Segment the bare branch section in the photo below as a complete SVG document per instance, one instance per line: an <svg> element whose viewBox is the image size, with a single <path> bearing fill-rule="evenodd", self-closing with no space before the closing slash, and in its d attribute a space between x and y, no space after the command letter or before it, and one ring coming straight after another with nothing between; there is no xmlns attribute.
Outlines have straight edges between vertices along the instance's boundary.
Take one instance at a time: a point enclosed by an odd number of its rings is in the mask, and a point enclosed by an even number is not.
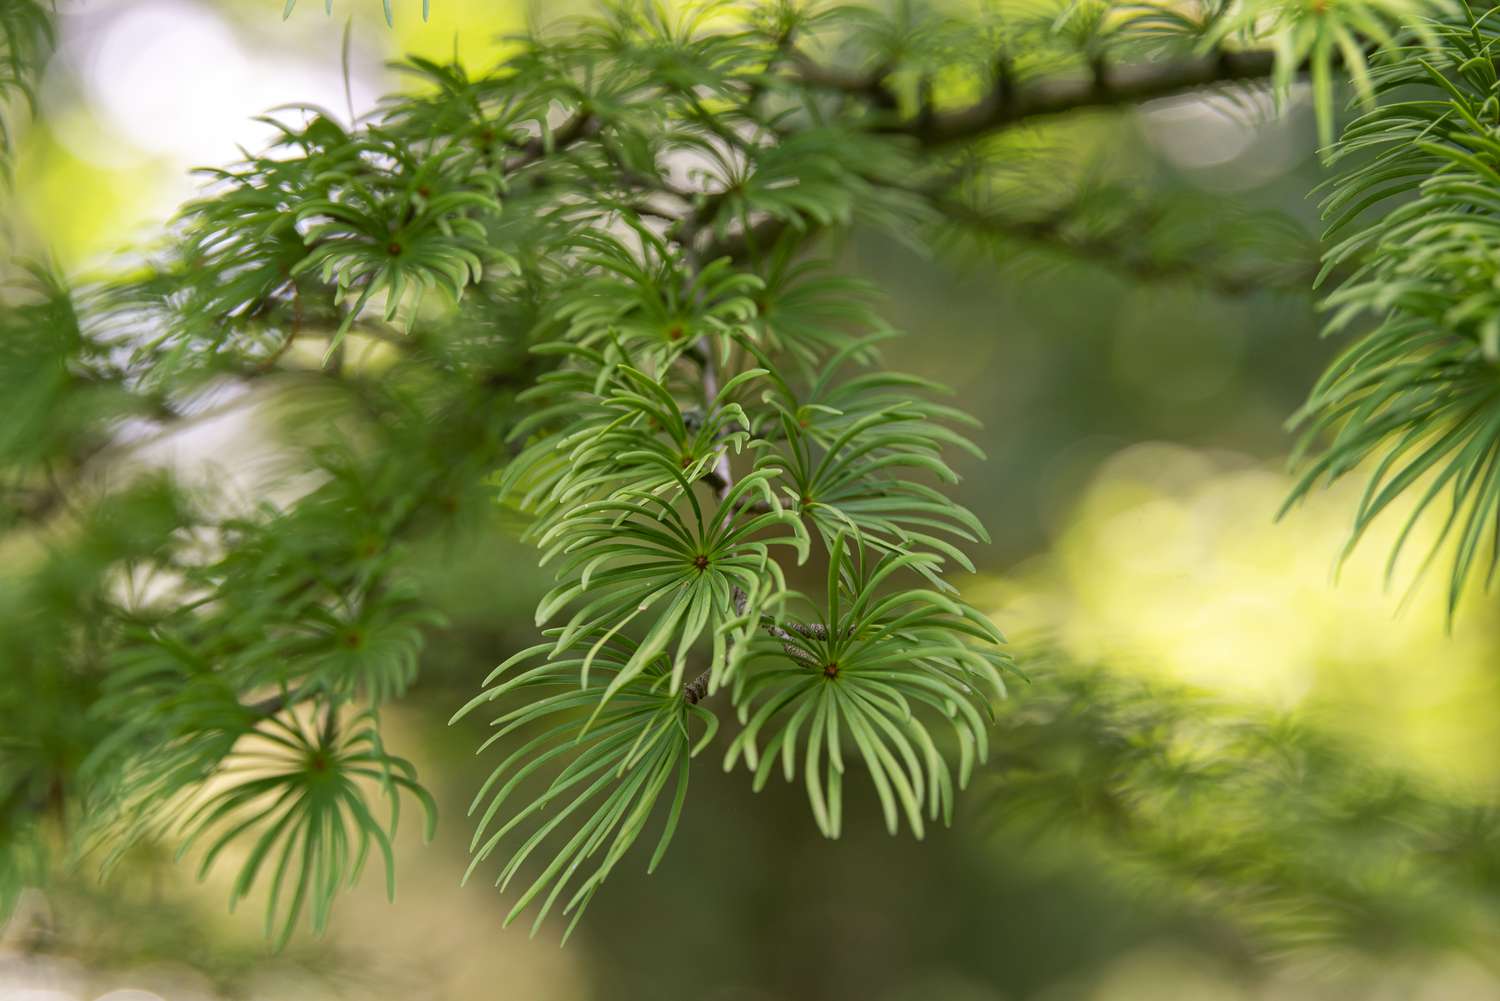
<svg viewBox="0 0 1500 1001"><path fill-rule="evenodd" d="M1139 103L1216 85L1265 79L1272 74L1276 55L1268 50L1224 51L1206 56L1112 68L1102 64L1093 75L1081 78L1044 80L1026 87L1013 87L1004 80L980 101L968 107L947 112L926 111L912 118L876 128L880 133L915 137L925 147L937 147L977 139L987 134L1028 120L1086 109Z"/></svg>
<svg viewBox="0 0 1500 1001"><path fill-rule="evenodd" d="M1268 50L1243 50L1155 63L1109 67L1102 64L1091 77L1044 80L1018 88L1006 77L980 103L944 113L926 110L913 117L874 127L876 134L914 137L925 149L960 145L1032 120L1088 109L1136 104L1216 86L1267 79L1274 70L1275 54ZM1054 246L1064 253L1122 270L1146 281L1191 277L1197 275L1189 265L1163 266L1157 262L1125 261L1120 248L1107 241L1081 242L1065 239L1058 219L1018 221L978 215L974 209L934 191L916 191L946 217L970 225L983 222L983 228L1035 244ZM811 89L834 90L869 101L880 109L891 110L895 102L887 86L888 68L860 75L823 67L798 52L792 61L797 81ZM775 244L788 227L780 220L766 218L695 249L702 261L724 256L738 260L751 259ZM1223 294L1239 294L1260 284L1266 275L1211 276L1210 285ZM691 242L698 230L690 229L680 235Z"/></svg>

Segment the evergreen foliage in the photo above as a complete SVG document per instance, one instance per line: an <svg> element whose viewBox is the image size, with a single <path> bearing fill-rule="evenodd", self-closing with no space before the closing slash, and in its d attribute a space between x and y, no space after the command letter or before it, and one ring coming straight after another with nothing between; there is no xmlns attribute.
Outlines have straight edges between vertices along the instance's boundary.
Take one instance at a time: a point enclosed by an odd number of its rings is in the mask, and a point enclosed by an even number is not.
<svg viewBox="0 0 1500 1001"><path fill-rule="evenodd" d="M8 0L0 9L0 104L12 104L18 96L34 110L36 103L35 81L53 44L53 29L50 7L41 0ZM0 115L0 155L8 156L12 144L11 125Z"/></svg>
<svg viewBox="0 0 1500 1001"><path fill-rule="evenodd" d="M1335 335L1372 313L1379 323L1344 351L1316 385L1302 415L1305 449L1318 450L1296 492L1300 497L1318 482L1369 469L1369 482L1357 512L1350 547L1399 496L1417 495L1389 560L1390 574L1423 513L1445 497L1438 536L1421 568L1425 570L1446 546L1452 551L1447 583L1451 615L1472 573L1482 572L1487 586L1494 578L1500 548L1500 399L1494 387L1495 364L1500 360L1500 320L1493 273L1497 220L1495 156L1500 153L1490 124L1500 106L1500 80L1490 57L1500 39L1494 7L1477 13L1465 7L1460 15L1414 23L1404 46L1392 50L1369 74L1381 105L1351 122L1332 156L1343 168L1323 201L1330 241L1323 272L1346 268L1352 273L1322 304L1331 313L1326 330Z"/></svg>
<svg viewBox="0 0 1500 1001"><path fill-rule="evenodd" d="M1380 105L1352 123L1333 156L1360 164L1335 183L1327 271L1354 269L1330 300L1335 331L1373 308L1381 322L1327 374L1308 405L1314 441L1332 438L1303 485L1377 463L1355 532L1419 482L1426 502L1452 490L1456 597L1500 508L1500 419L1491 377L1500 342L1491 274L1497 113L1493 20L1422 0L1211 2L1192 6L1093 3L957 12L768 3L614 7L532 33L491 72L410 59L410 87L355 123L313 106L282 112L272 148L215 171L147 264L104 282L72 286L41 269L16 283L1 321L6 420L0 434L6 526L34 539L35 567L0 593L0 909L46 873L46 849L102 846L114 858L143 836L170 838L208 870L235 844L249 850L232 894L265 893L268 934L283 944L304 917L318 930L373 846L391 874L391 840L402 799L431 811L411 764L384 748L378 714L415 682L424 631L438 624L405 570L409 550L500 499L556 577L535 611L542 641L505 660L462 713L493 713L495 769L475 798L474 872L501 856L497 883L523 885L512 912L577 914L649 826L659 863L677 824L697 757L725 726L727 770L743 760L759 789L776 769L804 784L817 828L839 835L845 775L867 777L891 831L950 820L955 796L988 755L990 717L1013 668L995 626L961 599L951 574L987 536L980 520L948 495L971 421L926 379L885 369L877 296L836 267L837 236L859 224L938 248L975 238L1006 253L1029 244L1225 289L1300 279L1297 255L1265 251L1263 219L1174 240L1171 204L1125 204L1041 154L1019 125L1214 85L1310 77L1324 129L1332 128L1335 74ZM141 473L117 458L157 432L275 392L305 482L285 498L242 498ZM47 33L43 7L7 0L0 17L13 87L24 88ZM1370 206L1404 196L1371 223Z"/></svg>

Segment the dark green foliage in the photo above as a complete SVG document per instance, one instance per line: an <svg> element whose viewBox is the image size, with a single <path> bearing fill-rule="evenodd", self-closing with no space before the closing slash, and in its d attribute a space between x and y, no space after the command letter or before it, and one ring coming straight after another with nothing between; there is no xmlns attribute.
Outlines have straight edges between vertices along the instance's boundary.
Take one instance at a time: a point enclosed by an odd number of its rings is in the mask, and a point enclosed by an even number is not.
<svg viewBox="0 0 1500 1001"><path fill-rule="evenodd" d="M52 48L54 37L50 5L44 0L5 0L0 5L0 109L20 98L33 109L36 103L35 80ZM11 123L0 114L0 161L8 165L12 142Z"/></svg>

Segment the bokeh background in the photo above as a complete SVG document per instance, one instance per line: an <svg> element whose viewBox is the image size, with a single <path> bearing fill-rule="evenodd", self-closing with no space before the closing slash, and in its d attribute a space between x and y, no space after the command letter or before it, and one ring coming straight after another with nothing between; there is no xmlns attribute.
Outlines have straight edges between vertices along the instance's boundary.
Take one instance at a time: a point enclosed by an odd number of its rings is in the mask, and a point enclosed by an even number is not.
<svg viewBox="0 0 1500 1001"><path fill-rule="evenodd" d="M0 1000L368 997L568 1001L625 999L955 1001L1238 1001L1305 998L1500 999L1500 966L1472 941L1441 940L1406 949L1404 936L1267 948L1222 912L1223 899L1163 890L1131 866L1131 846L1085 837L1087 803L1038 824L999 767L964 798L957 823L920 843L887 837L858 789L842 841L819 838L799 789L774 782L758 795L706 757L667 863L648 880L643 861L621 867L565 949L557 928L501 930L508 903L481 880L464 887L467 797L484 776L475 730L445 723L490 668L529 637L530 610L545 584L529 552L496 523L425 555L425 585L452 623L430 637L421 685L392 715L391 746L416 762L443 806L435 843L402 832L397 902L389 904L373 878L339 903L330 935L271 956L260 938L255 908L226 915L224 876L194 884L189 867L135 861L101 894L85 871L47 897L33 896L0 939ZM1335 490L1275 521L1289 488L1287 420L1336 346L1320 341L1313 296L1290 288L1217 291L1177 280L1141 281L1105 262L1079 262L1041 248L925 255L876 234L856 234L841 251L845 266L883 289L887 317L912 335L891 349L890 364L946 382L984 425L977 438L989 461L963 460L961 495L993 532L964 591L1018 642L1174 692L1181 685L1232 715L1294 721L1335 737L1354 764L1441 800L1483 806L1500 783L1500 676L1493 605L1474 598L1450 630L1438 586L1385 585L1382 566L1398 515L1334 574L1356 488ZM151 241L198 184L189 168L227 162L271 135L254 116L289 102L320 104L344 120L403 83L386 62L408 52L487 66L537 11L501 0L435 0L425 24L416 3L397 2L389 29L376 2L340 0L332 17L307 0L282 21L276 0L59 0L60 46L41 84L39 117L22 117L14 181L2 200L10 252L51 256L75 276L114 267ZM1066 142L1076 160L1213 203L1278 213L1316 233L1314 125L1302 104L1235 106L1195 97L1074 122ZM277 442L251 411L212 422L150 449L148 457L196 476L272 465ZM78 905L93 921L61 944L38 935L49 912ZM347 93L341 47L349 18Z"/></svg>

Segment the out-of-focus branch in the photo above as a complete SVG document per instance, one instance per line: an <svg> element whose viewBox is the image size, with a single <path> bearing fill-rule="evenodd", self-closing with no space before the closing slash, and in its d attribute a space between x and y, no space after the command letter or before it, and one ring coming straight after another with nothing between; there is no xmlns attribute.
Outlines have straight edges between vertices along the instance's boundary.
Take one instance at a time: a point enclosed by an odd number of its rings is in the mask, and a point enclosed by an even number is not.
<svg viewBox="0 0 1500 1001"><path fill-rule="evenodd" d="M834 91L866 99L878 107L890 110L897 109L897 98L886 84L891 68L884 65L869 73L853 73L821 65L800 51L794 51L789 58L794 69L797 82L804 86L816 89Z"/></svg>
<svg viewBox="0 0 1500 1001"><path fill-rule="evenodd" d="M1284 261L1269 262L1263 266L1217 266L1213 260L1188 253L1162 258L1141 251L1139 228L1120 226L1103 233L1073 233L1074 213L1062 211L1031 219L1015 219L987 211L954 198L938 196L932 199L933 206L952 222L980 234L1032 245L1145 282L1191 282L1226 297L1240 296L1270 288L1309 287L1317 273L1317 254L1309 254L1304 268Z"/></svg>
<svg viewBox="0 0 1500 1001"><path fill-rule="evenodd" d="M1043 80L1026 86L1014 86L1004 75L987 96L969 107L943 112L924 109L914 117L876 127L876 131L886 134L911 136L927 147L937 147L975 139L1024 121L1083 109L1133 104L1221 84L1267 79L1274 69L1275 55L1271 50L1222 51L1218 53L1163 62L1111 67L1104 63L1097 65L1092 75L1080 78Z"/></svg>
<svg viewBox="0 0 1500 1001"><path fill-rule="evenodd" d="M1016 219L985 211L935 189L913 189L937 211L955 223L979 232L1043 248L1109 269L1144 282L1193 281L1223 296L1238 296L1270 287L1285 287L1295 280L1309 286L1317 270L1316 256L1310 256L1305 274L1292 274L1282 261L1268 267L1216 270L1191 257L1161 259L1140 254L1140 241L1123 232L1098 235L1070 234L1071 215L1061 212L1034 219ZM723 239L709 242L699 253L703 261L725 256L741 261L771 248L786 230L786 224L777 219L764 219Z"/></svg>

